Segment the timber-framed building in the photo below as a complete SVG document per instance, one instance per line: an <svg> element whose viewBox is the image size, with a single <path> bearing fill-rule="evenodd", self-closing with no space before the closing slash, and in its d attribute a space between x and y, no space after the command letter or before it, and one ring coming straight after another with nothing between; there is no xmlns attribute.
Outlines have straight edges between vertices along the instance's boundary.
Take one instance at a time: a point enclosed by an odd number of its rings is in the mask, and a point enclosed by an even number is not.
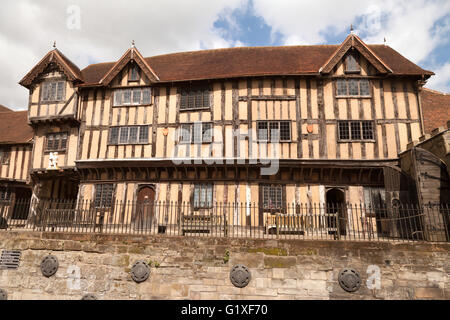
<svg viewBox="0 0 450 320"><path fill-rule="evenodd" d="M192 203L194 211L208 208L212 203L229 202L261 203L261 208L282 208L288 203L390 203L394 201L414 201L414 192L408 186L408 177L401 173L398 155L405 151L408 143L424 135L424 129L420 93L422 87L433 72L425 70L405 58L387 45L368 45L351 33L341 45L236 48L177 53L144 58L134 45L117 61L90 65L81 70L56 48L48 53L19 83L29 90L28 122L34 134L30 159L29 182L37 199L87 199L100 206L112 205L112 200L133 201L147 200ZM277 169L269 174L263 172L275 163ZM260 209L260 223L263 224L264 209Z"/></svg>

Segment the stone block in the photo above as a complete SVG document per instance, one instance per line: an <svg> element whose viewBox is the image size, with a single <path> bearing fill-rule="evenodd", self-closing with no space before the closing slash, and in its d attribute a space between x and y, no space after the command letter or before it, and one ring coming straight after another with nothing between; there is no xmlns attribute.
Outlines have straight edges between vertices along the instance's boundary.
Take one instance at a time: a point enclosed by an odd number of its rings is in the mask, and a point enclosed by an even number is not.
<svg viewBox="0 0 450 320"><path fill-rule="evenodd" d="M288 268L295 267L297 260L295 257L267 256L265 257L264 258L264 267L267 268Z"/></svg>
<svg viewBox="0 0 450 320"><path fill-rule="evenodd" d="M415 298L418 299L443 299L445 298L444 291L443 289L437 288L415 288L414 290Z"/></svg>

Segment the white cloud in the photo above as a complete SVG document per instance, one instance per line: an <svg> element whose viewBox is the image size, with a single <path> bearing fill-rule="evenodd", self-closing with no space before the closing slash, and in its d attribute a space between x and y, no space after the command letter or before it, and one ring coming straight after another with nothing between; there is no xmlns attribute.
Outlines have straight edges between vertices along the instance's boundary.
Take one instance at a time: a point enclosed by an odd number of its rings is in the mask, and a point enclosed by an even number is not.
<svg viewBox="0 0 450 320"><path fill-rule="evenodd" d="M27 107L28 95L27 90L18 85L18 81L52 48L53 41L57 40L57 47L82 69L93 62L115 61L130 47L132 39L136 41L136 46L144 56L150 56L173 52L211 48L228 47L242 44L225 40L213 25L224 10L230 12L235 8L242 6L244 0L216 0L212 1L196 0L183 1L169 0L154 0L150 1L138 0L98 0L94 1L84 0L59 1L51 0L17 0L2 2L2 9L0 13L0 69L2 73L0 80L0 103L15 109L23 109ZM81 10L81 29L68 29L67 20L72 16L67 13L67 8L72 5L78 5Z"/></svg>
<svg viewBox="0 0 450 320"><path fill-rule="evenodd" d="M434 71L436 75L436 76L431 78L428 82L426 86L426 87L446 93L450 93L450 62L448 62L438 69Z"/></svg>

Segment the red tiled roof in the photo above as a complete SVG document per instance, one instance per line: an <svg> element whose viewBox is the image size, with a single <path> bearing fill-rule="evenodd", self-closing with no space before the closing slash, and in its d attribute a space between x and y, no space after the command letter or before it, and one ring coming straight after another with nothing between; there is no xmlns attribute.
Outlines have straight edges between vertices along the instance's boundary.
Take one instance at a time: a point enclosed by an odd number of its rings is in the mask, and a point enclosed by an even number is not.
<svg viewBox="0 0 450 320"><path fill-rule="evenodd" d="M172 81L183 81L254 76L318 74L320 68L337 49L340 45L315 45L313 46L251 47L244 47L186 52L162 55L151 57L145 59L159 77L161 82ZM371 50L388 66L398 75L434 75L431 71L424 70L404 57L392 48L384 45L367 45ZM97 84L116 62L110 62L90 65L81 71L85 84Z"/></svg>
<svg viewBox="0 0 450 320"><path fill-rule="evenodd" d="M5 112L1 114L0 119L0 144L16 144L29 143L33 137L34 133L32 128L28 124L28 111L19 111L17 112Z"/></svg>
<svg viewBox="0 0 450 320"><path fill-rule="evenodd" d="M425 131L426 133L430 133L433 130L441 126L446 127L447 123L450 119L450 94L448 94L425 88L420 92Z"/></svg>

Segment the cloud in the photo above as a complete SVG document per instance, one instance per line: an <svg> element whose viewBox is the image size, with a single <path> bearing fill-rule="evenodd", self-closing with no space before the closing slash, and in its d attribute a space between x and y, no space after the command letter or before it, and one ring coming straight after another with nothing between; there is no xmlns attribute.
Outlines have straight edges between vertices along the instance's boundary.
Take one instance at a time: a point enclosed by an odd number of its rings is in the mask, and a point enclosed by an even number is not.
<svg viewBox="0 0 450 320"><path fill-rule="evenodd" d="M426 86L427 88L431 88L445 93L449 93L450 91L450 62L448 62L438 69L435 70L436 76L431 78L428 82Z"/></svg>
<svg viewBox="0 0 450 320"><path fill-rule="evenodd" d="M222 12L242 6L243 0L216 0L212 1L196 0L183 1L169 0L119 0L112 1L104 0L89 1L84 0L58 1L50 0L18 0L2 2L0 14L0 68L2 74L0 81L0 103L15 109L27 109L28 91L16 83L50 50L55 39L59 49L81 68L96 62L116 61L135 40L137 47L145 57L172 52L228 47L242 44L223 38L213 25ZM69 6L78 6L80 10L81 26L80 30L68 28L68 20L73 17L74 11L66 12Z"/></svg>

